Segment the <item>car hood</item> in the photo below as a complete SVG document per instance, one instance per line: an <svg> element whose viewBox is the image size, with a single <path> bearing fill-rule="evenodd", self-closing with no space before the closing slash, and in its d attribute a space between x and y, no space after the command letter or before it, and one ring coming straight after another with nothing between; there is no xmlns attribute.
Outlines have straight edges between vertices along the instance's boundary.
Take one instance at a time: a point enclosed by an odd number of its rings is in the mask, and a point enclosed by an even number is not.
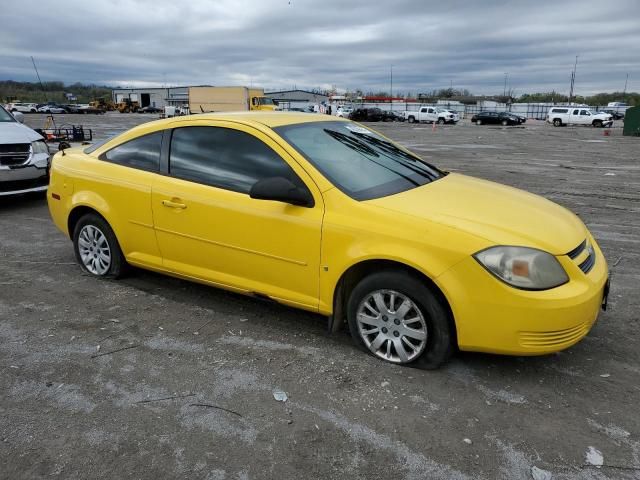
<svg viewBox="0 0 640 480"><path fill-rule="evenodd" d="M43 137L30 128L18 122L0 122L0 143L6 144L21 143L30 143L38 140L42 140Z"/></svg>
<svg viewBox="0 0 640 480"><path fill-rule="evenodd" d="M368 201L367 203L383 208L445 225L475 235L498 245L515 245L532 247L544 250L556 255L566 254L586 238L586 228L580 219L570 211L542 197L517 189L488 181L451 173L441 179L426 185L390 196Z"/></svg>

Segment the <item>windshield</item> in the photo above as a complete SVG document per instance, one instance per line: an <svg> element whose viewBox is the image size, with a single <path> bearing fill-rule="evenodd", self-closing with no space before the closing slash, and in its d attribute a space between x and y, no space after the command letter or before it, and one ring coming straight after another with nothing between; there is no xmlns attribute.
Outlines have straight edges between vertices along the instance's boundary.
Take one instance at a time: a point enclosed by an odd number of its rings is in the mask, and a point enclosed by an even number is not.
<svg viewBox="0 0 640 480"><path fill-rule="evenodd" d="M429 183L442 177L444 173L416 156L368 129L351 122L313 122L279 127L274 130L283 137L339 189L356 200L367 200L395 194Z"/></svg>
<svg viewBox="0 0 640 480"><path fill-rule="evenodd" d="M0 106L0 122L14 122L16 121L12 115L3 108L5 107Z"/></svg>
<svg viewBox="0 0 640 480"><path fill-rule="evenodd" d="M257 97L258 99L258 103L261 105L275 105L273 99L266 97Z"/></svg>

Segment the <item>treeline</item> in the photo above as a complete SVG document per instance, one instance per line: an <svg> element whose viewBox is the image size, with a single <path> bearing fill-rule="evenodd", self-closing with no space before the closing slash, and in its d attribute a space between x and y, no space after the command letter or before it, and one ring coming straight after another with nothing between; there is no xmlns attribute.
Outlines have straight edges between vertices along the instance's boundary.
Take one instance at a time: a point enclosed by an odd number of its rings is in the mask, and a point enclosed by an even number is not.
<svg viewBox="0 0 640 480"><path fill-rule="evenodd" d="M640 105L640 93L634 92L613 92L611 93L600 93L590 96L582 96L578 95L573 97L571 101L577 103L582 103L597 106L605 106L611 102L623 102L635 106ZM563 94L554 91L545 93L523 94L515 100L522 103L553 102L560 103L569 101L568 95Z"/></svg>
<svg viewBox="0 0 640 480"><path fill-rule="evenodd" d="M69 103L64 94L71 93L77 97L77 103L87 103L95 99L103 97L110 98L112 88L107 86L87 85L80 83L75 83L70 85L66 85L62 82L57 81L37 83L39 82L21 82L6 80L0 82L0 102L4 102L9 103L13 101L19 101L29 103L44 103L48 102Z"/></svg>

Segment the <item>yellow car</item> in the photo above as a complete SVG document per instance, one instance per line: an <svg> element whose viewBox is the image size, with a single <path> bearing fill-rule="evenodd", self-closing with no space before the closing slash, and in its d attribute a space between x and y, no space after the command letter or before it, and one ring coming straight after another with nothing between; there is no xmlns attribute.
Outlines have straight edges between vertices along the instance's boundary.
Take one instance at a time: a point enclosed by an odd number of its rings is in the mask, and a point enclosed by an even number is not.
<svg viewBox="0 0 640 480"><path fill-rule="evenodd" d="M437 367L456 349L520 355L536 355L557 351L575 344L589 332L607 298L608 270L604 255L583 223L571 212L543 198L513 188L441 170L368 128L347 120L302 113L248 112L189 116L146 123L102 144L60 152L53 158L47 204L55 224L73 240L76 257L83 269L98 277L119 277L128 264L259 297L329 316L329 330L336 331L346 320L356 345L387 362Z"/></svg>

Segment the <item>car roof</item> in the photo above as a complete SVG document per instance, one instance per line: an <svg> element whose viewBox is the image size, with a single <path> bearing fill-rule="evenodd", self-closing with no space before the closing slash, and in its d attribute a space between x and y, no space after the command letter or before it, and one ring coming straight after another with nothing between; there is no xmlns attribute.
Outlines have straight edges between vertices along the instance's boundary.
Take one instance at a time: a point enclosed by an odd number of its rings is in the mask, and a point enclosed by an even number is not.
<svg viewBox="0 0 640 480"><path fill-rule="evenodd" d="M273 128L286 125L324 121L347 121L331 115L321 115L316 113L296 112L260 111L251 111L247 112L235 112L194 114L181 117L174 117L170 119L160 120L157 122L171 124L177 122L186 122L207 120L218 121L231 121L249 124L261 124L268 127Z"/></svg>

